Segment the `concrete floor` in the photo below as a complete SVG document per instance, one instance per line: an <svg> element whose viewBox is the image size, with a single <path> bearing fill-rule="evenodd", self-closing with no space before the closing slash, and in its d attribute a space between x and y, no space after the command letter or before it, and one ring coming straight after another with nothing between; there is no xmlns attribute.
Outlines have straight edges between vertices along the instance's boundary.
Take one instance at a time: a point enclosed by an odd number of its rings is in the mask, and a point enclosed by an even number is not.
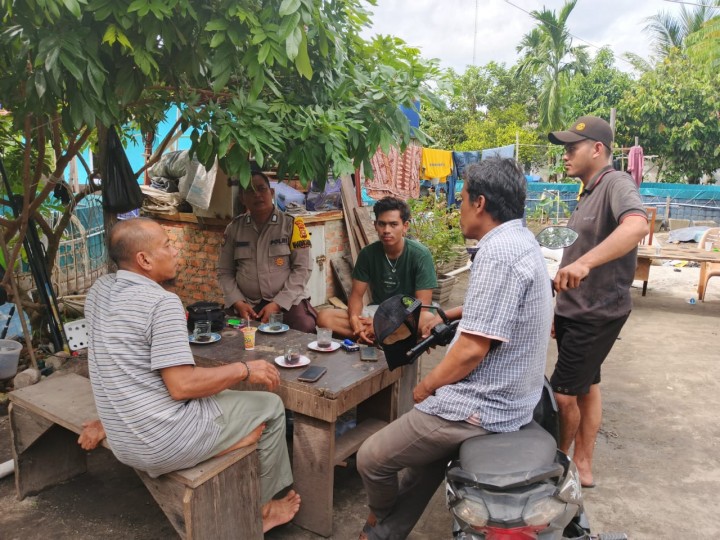
<svg viewBox="0 0 720 540"><path fill-rule="evenodd" d="M717 538L720 534L720 428L717 421L720 399L720 278L712 279L705 303L690 305L687 300L695 295L699 270L695 268L652 267L648 295L641 298L638 288L633 290L635 308L603 370L604 419L596 450L595 476L598 487L585 491L585 501L594 531L625 531L633 539ZM154 539L175 537L171 527L135 474L101 450L91 453L89 473L19 503L15 498L12 476L0 480L0 538L30 540L65 539ZM336 470L334 539L355 539L368 512L362 487L353 465ZM444 503L441 486L410 538L416 540L450 538L450 519ZM270 539L316 539L315 535L289 524L266 535ZM0 462L10 459L7 416L0 416ZM421 359L421 372L426 373L441 358L441 350ZM450 305L462 300L466 279L453 292ZM548 371L554 363L555 351L552 342L548 352ZM312 493L303 494L304 504L312 504Z"/></svg>

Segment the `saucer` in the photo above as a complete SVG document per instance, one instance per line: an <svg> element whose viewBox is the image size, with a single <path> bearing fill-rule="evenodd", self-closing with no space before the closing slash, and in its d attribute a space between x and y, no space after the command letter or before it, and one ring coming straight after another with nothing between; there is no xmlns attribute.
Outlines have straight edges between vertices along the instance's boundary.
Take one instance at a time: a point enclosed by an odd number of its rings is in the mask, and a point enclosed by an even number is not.
<svg viewBox="0 0 720 540"><path fill-rule="evenodd" d="M289 326L286 324L281 325L280 329L272 329L270 323L265 323L258 326L258 330L263 333L269 333L274 334L281 333L285 332L289 330Z"/></svg>
<svg viewBox="0 0 720 540"><path fill-rule="evenodd" d="M295 368L305 366L310 364L311 360L307 357L303 355L300 356L300 360L295 364L290 365L285 362L284 356L280 355L274 359L275 363L282 367L287 368Z"/></svg>
<svg viewBox="0 0 720 540"><path fill-rule="evenodd" d="M335 351L339 349L341 345L335 341L331 341L331 346L327 348L322 348L318 346L317 341L312 342L307 345L309 349L320 352L331 352Z"/></svg>
<svg viewBox="0 0 720 540"><path fill-rule="evenodd" d="M205 345L213 343L220 341L221 337L220 333L211 333L210 335L211 339L208 341L196 341L193 333L188 336L190 344L197 345Z"/></svg>

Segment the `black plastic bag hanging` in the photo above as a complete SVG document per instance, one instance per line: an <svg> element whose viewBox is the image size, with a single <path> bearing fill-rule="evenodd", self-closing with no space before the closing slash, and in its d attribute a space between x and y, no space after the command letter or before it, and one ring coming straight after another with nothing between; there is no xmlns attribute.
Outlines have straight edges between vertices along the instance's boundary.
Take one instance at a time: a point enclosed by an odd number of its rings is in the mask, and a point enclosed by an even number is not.
<svg viewBox="0 0 720 540"><path fill-rule="evenodd" d="M142 192L138 184L115 128L111 126L108 130L107 141L107 167L102 179L103 206L107 211L115 213L124 213L141 207L143 198Z"/></svg>

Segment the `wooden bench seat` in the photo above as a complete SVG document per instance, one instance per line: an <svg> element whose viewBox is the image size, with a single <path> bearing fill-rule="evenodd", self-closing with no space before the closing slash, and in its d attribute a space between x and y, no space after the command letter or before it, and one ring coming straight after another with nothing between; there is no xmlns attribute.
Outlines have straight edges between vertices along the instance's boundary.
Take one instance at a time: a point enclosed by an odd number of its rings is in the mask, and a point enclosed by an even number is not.
<svg viewBox="0 0 720 540"><path fill-rule="evenodd" d="M86 471L86 453L76 442L83 422L98 418L89 379L73 374L52 376L38 384L10 392L10 419L17 495L19 499L71 478ZM259 465L254 445L203 462L192 468L166 474L154 479L142 471L135 470L181 537L189 539L225 539L236 538L259 539L263 537L260 510ZM106 439L101 446L109 448Z"/></svg>

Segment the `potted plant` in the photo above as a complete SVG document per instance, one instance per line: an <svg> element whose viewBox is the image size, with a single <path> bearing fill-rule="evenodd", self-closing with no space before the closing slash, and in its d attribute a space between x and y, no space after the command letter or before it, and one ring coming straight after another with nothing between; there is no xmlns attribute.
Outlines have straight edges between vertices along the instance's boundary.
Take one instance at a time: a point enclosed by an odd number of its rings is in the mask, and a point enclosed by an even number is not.
<svg viewBox="0 0 720 540"><path fill-rule="evenodd" d="M459 225L459 211L452 209L448 209L445 199L441 197L437 199L432 195L408 201L412 212L412 218L409 230L410 236L424 245L429 249L435 263L435 268L438 279L438 288L433 291L433 300L440 303L448 299L455 281L455 277L449 277L444 275L456 268L457 250L458 246L464 247L464 242Z"/></svg>

